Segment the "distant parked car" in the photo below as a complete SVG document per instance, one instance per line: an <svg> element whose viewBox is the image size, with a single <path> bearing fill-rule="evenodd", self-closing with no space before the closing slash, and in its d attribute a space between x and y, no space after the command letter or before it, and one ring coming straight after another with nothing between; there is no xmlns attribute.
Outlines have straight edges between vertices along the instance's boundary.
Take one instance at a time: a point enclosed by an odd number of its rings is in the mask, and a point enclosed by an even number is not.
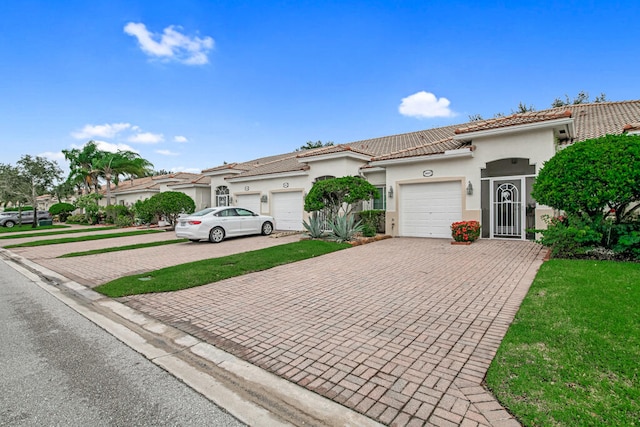
<svg viewBox="0 0 640 427"><path fill-rule="evenodd" d="M256 214L248 209L236 207L219 207L215 208L208 208L194 213L188 216L179 218L175 228L177 238L186 238L193 242L208 239L210 242L219 243L227 237L231 237L256 234L260 234L267 235L271 234L275 226L275 222L273 217Z"/></svg>
<svg viewBox="0 0 640 427"><path fill-rule="evenodd" d="M17 211L9 212L3 212L0 216L0 225L8 228L12 228L20 222L23 224L32 224L34 220L34 213L33 209L28 211L22 211L20 215L19 215ZM45 211L37 211L37 221L46 220L52 221L52 216L49 212ZM21 220L19 222L19 216Z"/></svg>

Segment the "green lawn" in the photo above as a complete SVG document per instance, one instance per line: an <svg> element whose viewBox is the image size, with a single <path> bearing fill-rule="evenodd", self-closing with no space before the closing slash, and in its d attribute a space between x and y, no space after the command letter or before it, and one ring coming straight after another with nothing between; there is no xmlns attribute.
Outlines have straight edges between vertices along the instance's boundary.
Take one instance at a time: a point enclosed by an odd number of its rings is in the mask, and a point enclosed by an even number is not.
<svg viewBox="0 0 640 427"><path fill-rule="evenodd" d="M30 247L51 245L56 244L78 242L113 238L155 233L164 232L164 230L150 229L145 230L140 230L124 232L95 235L91 235L43 240L27 242L3 246L5 248Z"/></svg>
<svg viewBox="0 0 640 427"><path fill-rule="evenodd" d="M487 384L501 402L526 426L640 426L640 264L581 260L552 260L543 264L500 348L487 374Z"/></svg>
<svg viewBox="0 0 640 427"><path fill-rule="evenodd" d="M6 227L0 226L0 234L4 234L6 233L10 234L22 232L26 232L38 230L44 230L65 228L69 228L69 226L63 225L56 225L38 226L34 229L31 224L25 224L27 225L15 226L10 228ZM13 238L13 236L9 237L5 237L1 237L2 238Z"/></svg>
<svg viewBox="0 0 640 427"><path fill-rule="evenodd" d="M110 297L118 297L138 294L181 290L210 283L253 272L265 270L274 267L318 256L351 247L349 244L315 240L303 240L296 242L277 246L223 257L198 261L166 268L147 273L120 278L97 287L93 289Z"/></svg>
<svg viewBox="0 0 640 427"><path fill-rule="evenodd" d="M188 239L172 239L168 240L129 245L114 247L110 247L93 250L78 252L74 252L65 254L58 257L59 258L65 258L83 256L99 254L113 252L145 248L179 243L183 243L188 241Z"/></svg>
<svg viewBox="0 0 640 427"><path fill-rule="evenodd" d="M0 232L7 233L3 235L0 235L0 239L11 239L33 237L71 234L87 232L93 232L118 229L120 227L112 226L100 226L93 228L67 230L68 226L56 225L54 226L45 226L39 227L35 230L44 230L48 229L63 228L62 230L41 232L36 231L27 233L15 234L0 229ZM19 232L31 230L31 228L27 226L22 226L27 228L16 230L17 226L10 229Z"/></svg>

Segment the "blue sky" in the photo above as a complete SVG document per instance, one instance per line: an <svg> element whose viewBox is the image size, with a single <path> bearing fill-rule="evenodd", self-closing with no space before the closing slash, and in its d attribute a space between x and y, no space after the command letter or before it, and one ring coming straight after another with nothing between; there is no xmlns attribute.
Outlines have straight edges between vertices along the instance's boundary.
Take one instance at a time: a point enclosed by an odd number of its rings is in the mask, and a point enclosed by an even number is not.
<svg viewBox="0 0 640 427"><path fill-rule="evenodd" d="M92 138L105 149L131 149L152 162L156 169L197 172L220 164L292 151L309 141L341 143L465 122L472 113L488 118L498 113L510 114L521 102L539 109L547 109L555 98L587 91L592 99L604 91L610 101L640 99L640 33L636 30L640 7L638 1L546 1L494 2L462 1L264 1L4 0L0 3L0 163L14 163L24 154L43 155L65 165L60 150L81 146Z"/></svg>

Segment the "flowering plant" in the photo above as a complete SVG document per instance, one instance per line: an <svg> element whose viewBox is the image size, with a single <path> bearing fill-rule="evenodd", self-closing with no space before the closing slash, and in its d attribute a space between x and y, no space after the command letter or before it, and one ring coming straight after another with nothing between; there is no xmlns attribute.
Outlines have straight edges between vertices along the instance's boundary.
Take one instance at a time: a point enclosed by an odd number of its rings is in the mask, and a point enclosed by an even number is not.
<svg viewBox="0 0 640 427"><path fill-rule="evenodd" d="M452 236L455 241L460 242L472 242L478 239L480 235L480 230L481 226L478 221L460 221L452 224L451 226Z"/></svg>

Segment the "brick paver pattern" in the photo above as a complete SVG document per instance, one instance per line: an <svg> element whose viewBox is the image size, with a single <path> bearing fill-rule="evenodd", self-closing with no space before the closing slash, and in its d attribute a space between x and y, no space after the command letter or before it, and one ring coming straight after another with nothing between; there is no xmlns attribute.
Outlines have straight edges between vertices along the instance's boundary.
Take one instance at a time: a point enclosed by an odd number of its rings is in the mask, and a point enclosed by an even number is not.
<svg viewBox="0 0 640 427"><path fill-rule="evenodd" d="M93 287L124 276L143 273L170 266L264 248L292 242L299 240L299 236L270 237L256 236L230 239L218 244L213 244L203 241L199 243L188 242L130 250L67 258L56 258L63 254L112 247L177 239L174 231L157 233L109 239L53 245L18 248L12 248L11 251L89 287ZM93 235L118 232L118 230L85 233ZM33 240L44 240L45 236L40 238L18 239L15 243ZM49 238L81 236L83 233L64 236L45 237ZM1 242L3 246L14 243L13 239Z"/></svg>
<svg viewBox="0 0 640 427"><path fill-rule="evenodd" d="M120 299L130 306L198 337L256 365L388 425L407 426L435 425L492 426L519 425L481 385L487 369L543 258L542 248L533 242L481 240L470 246L452 246L447 240L396 238L352 248L317 258L174 293L148 294Z"/></svg>

